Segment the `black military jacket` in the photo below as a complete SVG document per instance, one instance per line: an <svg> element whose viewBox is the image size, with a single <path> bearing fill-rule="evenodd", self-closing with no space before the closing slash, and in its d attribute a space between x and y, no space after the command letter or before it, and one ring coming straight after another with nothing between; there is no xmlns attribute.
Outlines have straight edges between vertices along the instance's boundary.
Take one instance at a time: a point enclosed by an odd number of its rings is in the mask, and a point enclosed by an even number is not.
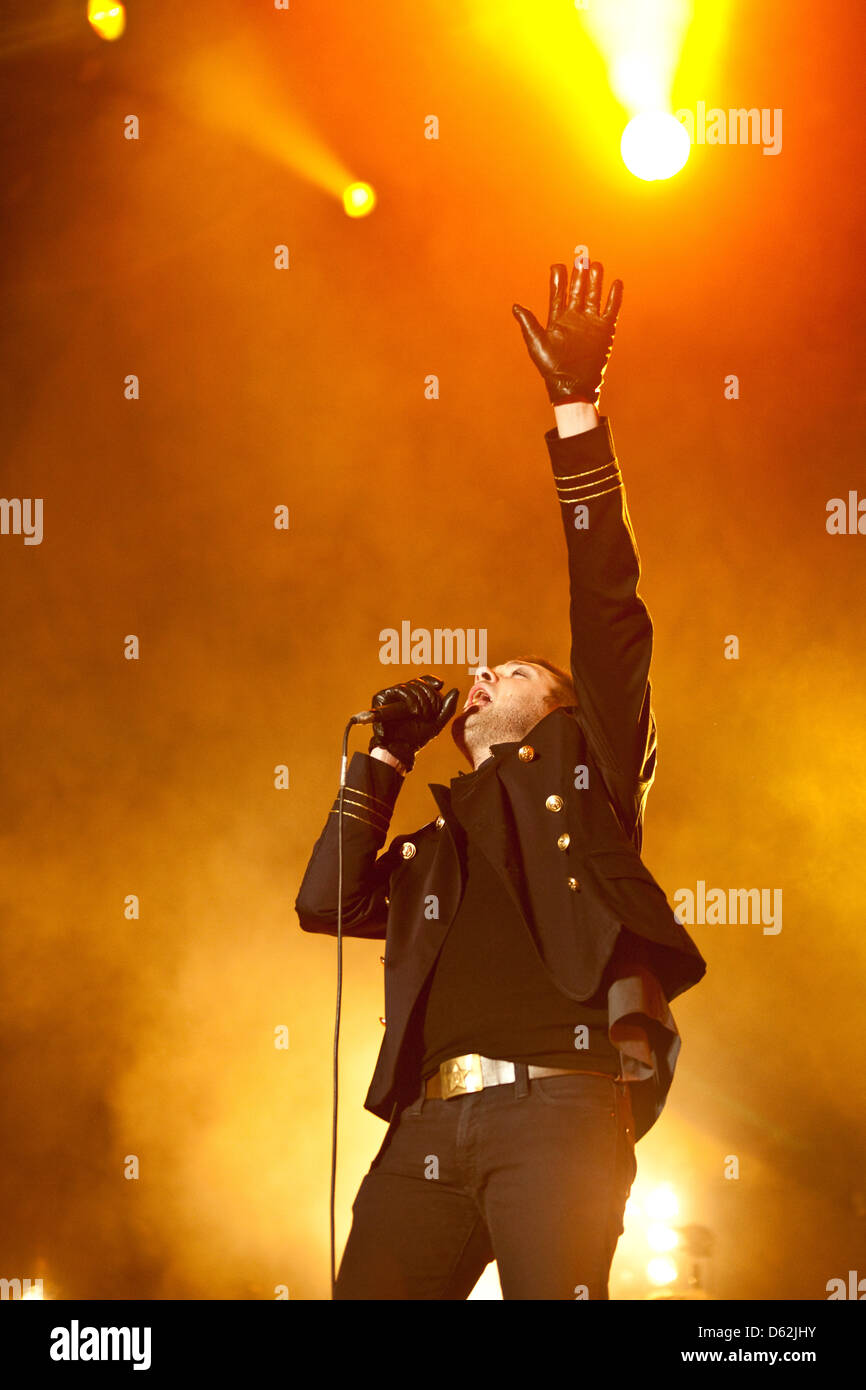
<svg viewBox="0 0 866 1390"><path fill-rule="evenodd" d="M594 995L623 926L640 939L652 976L642 980L638 993L643 999L663 991L653 1004L633 1003L670 1030L666 1063L655 1073L652 1103L636 1109L636 1135L641 1138L662 1110L681 1042L666 1003L701 980L707 965L640 856L644 807L656 768L656 731L648 677L652 648L652 622L638 593L639 561L608 421L603 416L597 429L562 440L555 429L545 434L563 517L570 573L571 665L578 705L549 712L519 743L494 745L499 759L472 829L511 893L553 982L567 995L581 1002ZM417 832L395 838L381 855L402 778L394 767L358 752L349 765L344 792L342 930L345 935L385 940L385 1035L364 1107L387 1121L412 1093L402 1046L412 1012L456 912L463 889L461 862L452 830L449 788L430 784L440 814ZM337 799L306 869L295 906L303 931L337 935Z"/></svg>

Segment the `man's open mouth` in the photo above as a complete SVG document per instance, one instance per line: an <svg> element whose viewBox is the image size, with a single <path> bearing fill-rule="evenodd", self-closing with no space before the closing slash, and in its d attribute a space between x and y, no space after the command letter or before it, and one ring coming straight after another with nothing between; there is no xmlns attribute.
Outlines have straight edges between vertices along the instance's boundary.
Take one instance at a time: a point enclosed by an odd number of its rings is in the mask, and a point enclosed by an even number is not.
<svg viewBox="0 0 866 1390"><path fill-rule="evenodd" d="M484 705L488 705L492 703L492 696L488 688L484 686L475 686L470 692L465 706L465 710Z"/></svg>

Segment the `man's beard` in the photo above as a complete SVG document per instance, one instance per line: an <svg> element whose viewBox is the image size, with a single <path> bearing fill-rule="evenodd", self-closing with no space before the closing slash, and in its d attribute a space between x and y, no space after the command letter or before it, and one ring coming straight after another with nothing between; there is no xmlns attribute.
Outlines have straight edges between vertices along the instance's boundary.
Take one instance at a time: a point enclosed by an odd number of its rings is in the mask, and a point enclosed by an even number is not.
<svg viewBox="0 0 866 1390"><path fill-rule="evenodd" d="M494 703L477 707L477 713L463 712L452 721L451 732L456 745L467 755L475 766L475 755L494 744L517 741L521 739L545 717L552 707L549 703L542 701L531 708L500 707Z"/></svg>

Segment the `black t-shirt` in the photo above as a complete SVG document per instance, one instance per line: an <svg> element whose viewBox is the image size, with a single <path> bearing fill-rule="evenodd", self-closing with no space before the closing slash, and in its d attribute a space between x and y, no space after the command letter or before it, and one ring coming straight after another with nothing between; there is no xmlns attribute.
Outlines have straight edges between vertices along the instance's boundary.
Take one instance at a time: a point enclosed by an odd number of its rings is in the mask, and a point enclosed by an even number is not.
<svg viewBox="0 0 866 1390"><path fill-rule="evenodd" d="M621 1057L608 1039L607 980L603 980L595 997L580 1004L556 988L542 963L529 930L499 873L471 835L473 802L485 777L495 777L495 756L474 772L451 781L452 827L463 860L466 882L464 895L420 997L411 1024L409 1046L419 1060L421 1077L432 1075L444 1060L468 1053L545 1065L619 1073Z"/></svg>

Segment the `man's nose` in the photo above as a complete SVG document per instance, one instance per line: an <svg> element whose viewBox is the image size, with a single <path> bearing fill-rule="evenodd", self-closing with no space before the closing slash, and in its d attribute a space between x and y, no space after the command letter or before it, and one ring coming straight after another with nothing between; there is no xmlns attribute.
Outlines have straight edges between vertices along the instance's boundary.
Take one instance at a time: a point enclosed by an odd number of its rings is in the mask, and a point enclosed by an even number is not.
<svg viewBox="0 0 866 1390"><path fill-rule="evenodd" d="M481 666L477 668L476 675L476 680L492 682L496 680L495 674L488 666Z"/></svg>

